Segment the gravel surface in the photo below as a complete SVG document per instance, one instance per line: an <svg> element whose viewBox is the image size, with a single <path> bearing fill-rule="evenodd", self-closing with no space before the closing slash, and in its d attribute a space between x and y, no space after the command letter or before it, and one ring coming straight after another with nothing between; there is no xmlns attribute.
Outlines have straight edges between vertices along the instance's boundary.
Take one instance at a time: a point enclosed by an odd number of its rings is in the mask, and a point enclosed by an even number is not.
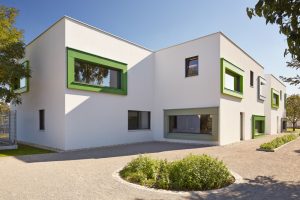
<svg viewBox="0 0 300 200"><path fill-rule="evenodd" d="M261 143L271 140L275 136L266 136L261 138L219 147L210 147L188 144L153 142L94 149L87 150L36 155L0 158L0 200L20 199L25 200L66 200L87 199L107 200L130 199L136 200L157 199L270 199L275 200L300 199L300 139L293 142L276 152L269 152L255 151ZM142 190L122 183L112 176L113 172L121 168L134 157L142 153L148 153L155 157L171 160L182 158L190 153L197 154L208 154L223 160L228 166L232 170L241 175L244 179L244 183L215 192L191 192L183 194L171 194L162 192Z"/></svg>

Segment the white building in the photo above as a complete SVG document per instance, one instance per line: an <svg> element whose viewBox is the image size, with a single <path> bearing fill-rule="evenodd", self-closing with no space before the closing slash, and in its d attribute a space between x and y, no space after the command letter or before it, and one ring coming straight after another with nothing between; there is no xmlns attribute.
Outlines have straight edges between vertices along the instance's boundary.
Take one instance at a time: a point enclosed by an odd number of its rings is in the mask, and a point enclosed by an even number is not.
<svg viewBox="0 0 300 200"><path fill-rule="evenodd" d="M25 81L21 79L22 104L12 108L17 110L17 137L18 141L64 150L87 148L155 140L200 143L222 145L253 138L260 134L275 134L282 131L285 117L284 101L285 87L282 83L271 75L264 75L264 68L222 33L216 33L163 49L154 52L138 45L68 17L63 17L35 39L27 45L25 60L32 72L32 79Z"/></svg>

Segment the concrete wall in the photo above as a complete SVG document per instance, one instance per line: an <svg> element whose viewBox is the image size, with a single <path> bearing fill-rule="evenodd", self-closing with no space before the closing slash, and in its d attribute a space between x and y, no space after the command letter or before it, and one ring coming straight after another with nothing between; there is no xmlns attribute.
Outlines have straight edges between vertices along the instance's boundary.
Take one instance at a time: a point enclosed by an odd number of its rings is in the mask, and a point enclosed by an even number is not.
<svg viewBox="0 0 300 200"><path fill-rule="evenodd" d="M219 33L217 33L171 47L155 52L154 89L155 87L154 100L154 118L153 116L154 136L154 140L168 140L164 138L164 110L175 109L203 108L212 107L219 107L220 99L220 81L219 76L220 72L219 61ZM185 77L185 59L194 56L198 56L199 64L199 76Z"/></svg>
<svg viewBox="0 0 300 200"><path fill-rule="evenodd" d="M65 94L66 140L66 149L73 149L94 147L146 141L153 140L153 130L148 130L128 131L128 110L152 111L153 107L154 61L152 52L111 36L100 31L72 20L66 18L66 46L103 57L122 62L128 65L128 96L103 93L95 93L87 91L73 90L67 89L64 82ZM154 119L152 114L152 121Z"/></svg>
<svg viewBox="0 0 300 200"><path fill-rule="evenodd" d="M247 140L252 138L252 115L264 115L264 102L258 99L258 88L257 84L258 76L264 77L264 71L262 67L238 47L236 45L223 35L220 35L220 57L224 58L238 67L244 70L244 92L242 99L222 94L220 100L220 128L219 126L220 134L220 143L221 145L230 143L240 141L241 134L240 113L243 112L243 139ZM254 85L252 88L250 85L250 70L254 71ZM219 76L215 77L219 79Z"/></svg>
<svg viewBox="0 0 300 200"><path fill-rule="evenodd" d="M60 20L56 25L52 27L40 37L28 45L27 44L26 51L25 60L29 60L30 67L32 71L30 82L30 89L28 93L22 94L22 104L17 106L13 106L12 109L17 111L17 140L42 145L54 148L63 149L65 148L65 132L64 101L66 69L65 50L65 25L63 20ZM45 109L45 130L39 130L39 109Z"/></svg>
<svg viewBox="0 0 300 200"><path fill-rule="evenodd" d="M268 74L266 75L265 75L267 82L267 99L265 104L266 122L266 133L269 134L276 134L281 132L282 124L280 119L285 118L286 114L284 106L284 94L286 93L286 89L284 84L273 76L274 75ZM271 89L273 88L278 91L280 96L280 90L282 93L282 98L279 97L279 107L278 109L274 108L271 107Z"/></svg>

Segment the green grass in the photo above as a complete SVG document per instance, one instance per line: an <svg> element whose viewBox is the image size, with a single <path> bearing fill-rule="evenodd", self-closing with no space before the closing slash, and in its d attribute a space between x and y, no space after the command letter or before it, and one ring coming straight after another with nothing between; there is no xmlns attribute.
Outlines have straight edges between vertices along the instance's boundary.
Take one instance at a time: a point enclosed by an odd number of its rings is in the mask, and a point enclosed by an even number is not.
<svg viewBox="0 0 300 200"><path fill-rule="evenodd" d="M13 156L29 155L34 154L40 154L49 153L53 152L53 151L42 149L26 145L20 145L19 143L18 148L19 149L7 150L0 150L0 157Z"/></svg>
<svg viewBox="0 0 300 200"><path fill-rule="evenodd" d="M202 190L208 190L221 188L229 185L234 182L234 178L229 171L223 162L215 158L213 158L207 155L190 155L182 159L171 162L164 160L155 159L147 156L140 156L127 164L120 172L120 176L124 179L130 182L149 187L160 189L183 191Z"/></svg>
<svg viewBox="0 0 300 200"><path fill-rule="evenodd" d="M277 137L271 141L260 145L260 148L261 150L272 151L277 148L287 143L296 139L297 139L298 136L299 138L299 134L297 134L291 133L286 135L278 137Z"/></svg>
<svg viewBox="0 0 300 200"><path fill-rule="evenodd" d="M294 128L289 128L288 127L287 132L292 133L296 132L297 134L297 132L300 133L300 129L298 129L296 128L294 132L293 129Z"/></svg>

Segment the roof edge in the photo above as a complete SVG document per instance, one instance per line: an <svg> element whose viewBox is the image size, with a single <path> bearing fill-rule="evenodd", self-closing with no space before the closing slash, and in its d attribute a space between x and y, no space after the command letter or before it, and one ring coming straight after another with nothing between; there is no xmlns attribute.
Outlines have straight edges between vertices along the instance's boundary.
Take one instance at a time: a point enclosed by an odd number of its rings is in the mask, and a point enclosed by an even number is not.
<svg viewBox="0 0 300 200"><path fill-rule="evenodd" d="M272 77L281 84L285 87L287 86L282 82L282 81L272 74L265 74L271 76Z"/></svg>
<svg viewBox="0 0 300 200"><path fill-rule="evenodd" d="M65 19L67 19L76 23L78 23L88 28L90 28L96 31L100 32L104 34L112 37L119 40L130 44L135 46L139 48L141 48L150 52L154 52L153 51L135 43L120 37L103 30L96 27L83 22L79 20L73 18L66 15L62 17L55 22L44 31L28 43L26 46L29 46L31 44L44 34L58 23L62 20Z"/></svg>

